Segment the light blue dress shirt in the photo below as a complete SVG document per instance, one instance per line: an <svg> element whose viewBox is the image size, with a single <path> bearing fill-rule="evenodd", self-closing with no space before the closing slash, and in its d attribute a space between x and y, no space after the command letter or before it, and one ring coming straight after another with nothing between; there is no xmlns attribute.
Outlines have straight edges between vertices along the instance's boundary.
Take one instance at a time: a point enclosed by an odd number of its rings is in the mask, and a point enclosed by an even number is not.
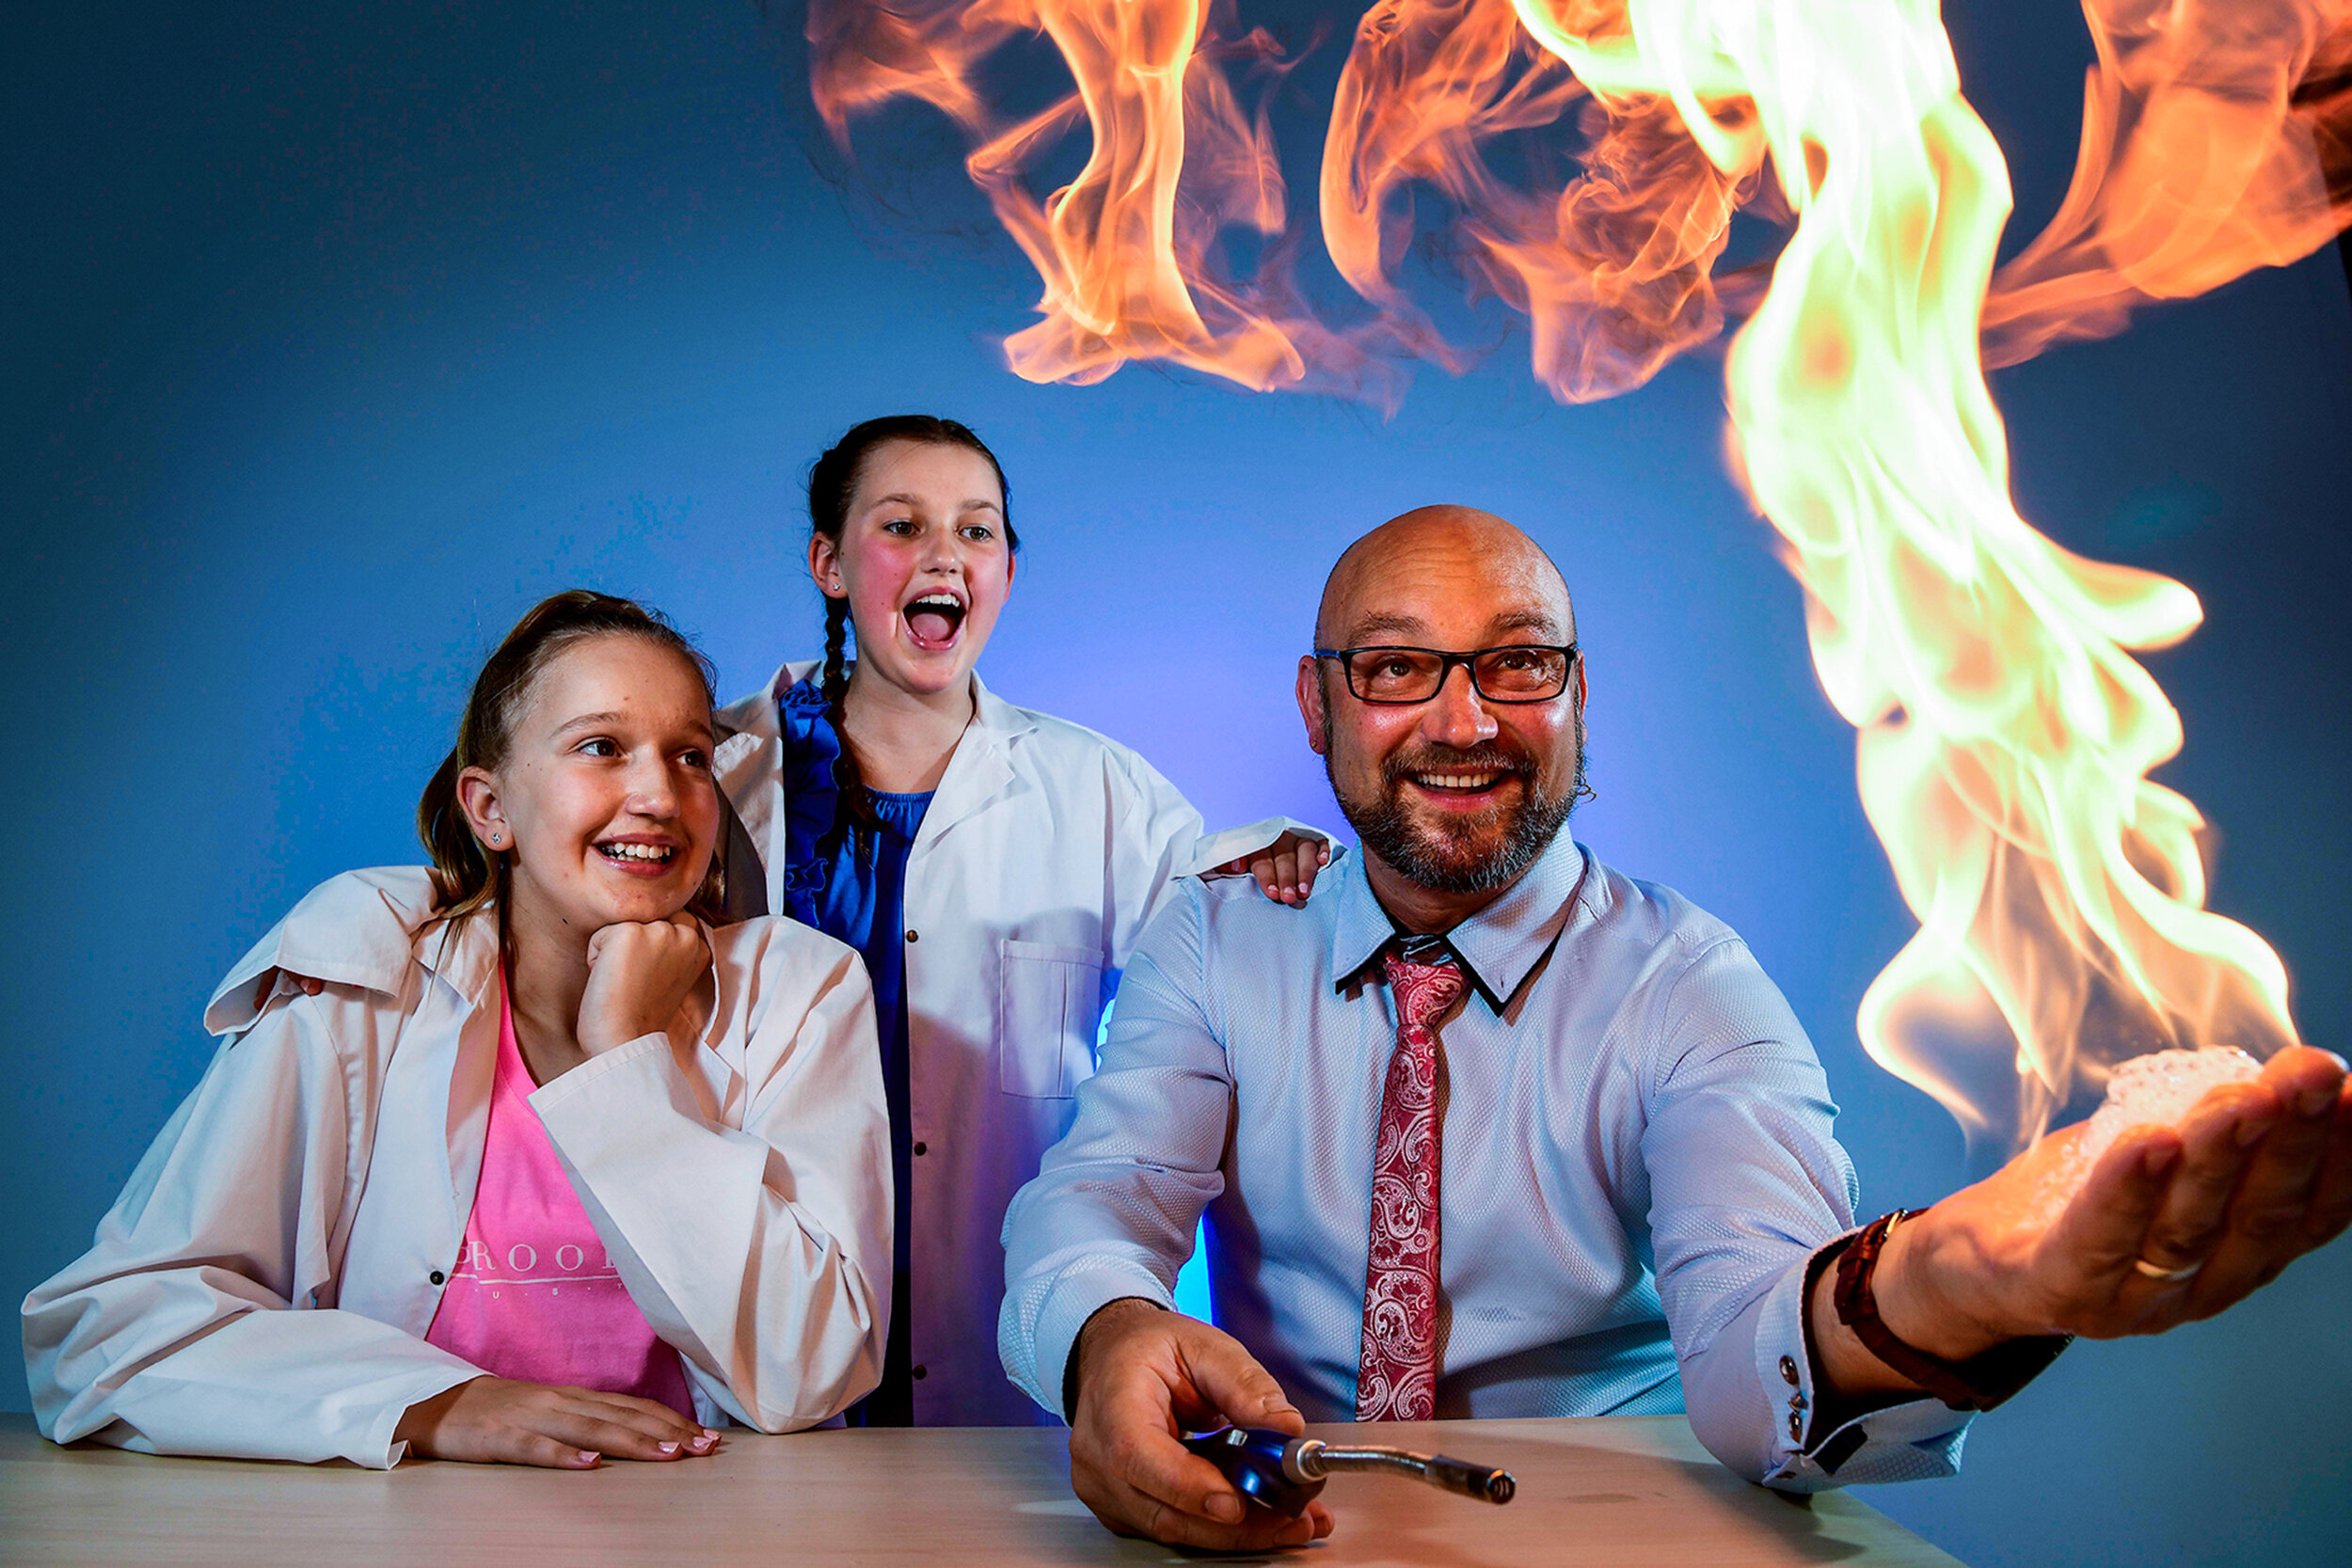
<svg viewBox="0 0 2352 1568"><path fill-rule="evenodd" d="M1688 1411L1699 1438L1734 1471L1787 1491L1945 1475L1955 1470L1967 1418L1931 1399L1896 1405L1818 1433L1803 1304L1809 1259L1852 1227L1857 1191L1818 1059L1792 1012L1737 934L1670 890L1624 878L1563 834L1518 884L1447 936L1472 986L1439 1029L1442 1099L1438 1416L1500 1418ZM1396 933L1352 853L1326 869L1304 911L1274 906L1247 882L1186 883L1144 932L1127 971L1096 1074L1080 1087L1075 1123L1009 1208L1000 1349L1008 1373L1035 1400L1058 1412L1068 1354L1084 1322L1108 1301L1136 1295L1166 1305L1204 1209L1216 1317L1274 1375L1310 1420L1352 1419L1368 1246L1373 1147L1396 1018L1376 958Z"/></svg>

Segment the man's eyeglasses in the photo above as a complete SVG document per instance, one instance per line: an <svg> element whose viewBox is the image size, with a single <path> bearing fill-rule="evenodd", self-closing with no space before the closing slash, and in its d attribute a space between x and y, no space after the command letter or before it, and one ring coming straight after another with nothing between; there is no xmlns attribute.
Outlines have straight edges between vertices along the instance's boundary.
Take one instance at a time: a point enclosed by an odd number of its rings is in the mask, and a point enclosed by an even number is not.
<svg viewBox="0 0 2352 1568"><path fill-rule="evenodd" d="M1351 693L1363 702L1381 705L1417 705L1436 698L1454 664L1467 667L1472 686L1481 698L1497 704L1530 704L1552 700L1564 691L1579 648L1574 642L1566 645L1517 644L1457 652L1404 646L1372 646L1313 650L1313 657L1340 661Z"/></svg>

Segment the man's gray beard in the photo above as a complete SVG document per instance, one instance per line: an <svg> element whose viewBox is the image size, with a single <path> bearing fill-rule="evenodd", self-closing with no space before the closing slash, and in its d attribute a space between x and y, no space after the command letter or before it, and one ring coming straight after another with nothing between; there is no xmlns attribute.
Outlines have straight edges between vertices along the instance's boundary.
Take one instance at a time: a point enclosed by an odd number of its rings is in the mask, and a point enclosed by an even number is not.
<svg viewBox="0 0 2352 1568"><path fill-rule="evenodd" d="M1328 722L1325 727L1324 762L1336 801L1364 847L1410 882L1437 893L1454 895L1491 892L1510 885L1544 854L1584 793L1585 766L1584 739L1580 717L1576 768L1570 790L1558 797L1545 790L1532 774L1513 769L1527 786L1526 799L1511 812L1499 851L1481 862L1465 865L1443 840L1412 818L1401 800L1402 770L1384 768L1381 799L1369 805L1350 800L1339 786L1332 767Z"/></svg>

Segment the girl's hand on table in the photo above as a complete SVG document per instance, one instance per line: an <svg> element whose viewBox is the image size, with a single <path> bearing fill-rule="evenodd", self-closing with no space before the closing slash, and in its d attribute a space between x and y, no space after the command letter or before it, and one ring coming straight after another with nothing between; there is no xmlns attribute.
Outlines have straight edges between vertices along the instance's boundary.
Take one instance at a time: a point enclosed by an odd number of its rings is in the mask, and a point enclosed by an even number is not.
<svg viewBox="0 0 2352 1568"><path fill-rule="evenodd" d="M716 1449L720 1434L691 1421L664 1404L630 1396L510 1380L485 1375L407 1408L393 1435L421 1456L481 1463L504 1463L575 1469L594 1467L605 1457L659 1462L708 1454Z"/></svg>
<svg viewBox="0 0 2352 1568"><path fill-rule="evenodd" d="M1329 848L1326 840L1287 832L1273 844L1241 856L1216 868L1216 875L1250 875L1256 879L1266 897L1294 908L1303 906L1321 869L1329 862Z"/></svg>
<svg viewBox="0 0 2352 1568"><path fill-rule="evenodd" d="M713 960L695 918L682 911L662 922L617 924L597 929L588 943L590 977L581 1000L577 1032L580 1048L591 1057L666 1027Z"/></svg>

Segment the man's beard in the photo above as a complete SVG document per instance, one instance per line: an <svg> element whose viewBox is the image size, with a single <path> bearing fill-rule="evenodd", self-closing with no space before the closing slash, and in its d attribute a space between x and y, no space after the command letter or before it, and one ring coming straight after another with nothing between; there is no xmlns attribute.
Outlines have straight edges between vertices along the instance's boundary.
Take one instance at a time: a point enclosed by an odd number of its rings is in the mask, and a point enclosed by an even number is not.
<svg viewBox="0 0 2352 1568"><path fill-rule="evenodd" d="M1353 800L1340 787L1332 763L1329 724L1326 721L1324 755L1327 775L1342 811L1365 848L1413 884L1448 895L1488 893L1510 885L1541 857L1585 792L1585 737L1579 715L1575 775L1567 791L1557 795L1543 787L1537 764L1518 747L1490 742L1465 749L1431 745L1410 756L1393 755L1383 764L1380 794L1376 800ZM1493 770L1520 779L1524 792L1520 802L1506 809L1501 844L1484 856L1431 829L1407 810L1402 792L1410 774L1435 768Z"/></svg>

